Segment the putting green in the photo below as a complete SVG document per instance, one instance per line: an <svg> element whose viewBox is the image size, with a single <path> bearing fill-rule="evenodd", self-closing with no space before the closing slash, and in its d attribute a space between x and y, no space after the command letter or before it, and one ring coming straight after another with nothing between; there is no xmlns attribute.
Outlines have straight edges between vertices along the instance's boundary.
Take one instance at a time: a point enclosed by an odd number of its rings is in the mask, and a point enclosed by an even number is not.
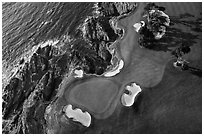
<svg viewBox="0 0 204 136"><path fill-rule="evenodd" d="M95 113L102 113L106 111L114 98L118 92L117 89L117 87L112 81L104 79L96 79L94 80L90 80L86 82L80 84L71 89L70 96L69 94L69 99L73 102L79 105L82 105L90 110Z"/></svg>

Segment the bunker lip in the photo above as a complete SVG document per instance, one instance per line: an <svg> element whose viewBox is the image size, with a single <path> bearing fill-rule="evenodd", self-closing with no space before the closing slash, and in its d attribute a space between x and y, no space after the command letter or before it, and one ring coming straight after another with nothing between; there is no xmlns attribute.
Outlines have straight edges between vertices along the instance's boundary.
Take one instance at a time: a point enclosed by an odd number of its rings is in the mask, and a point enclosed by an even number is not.
<svg viewBox="0 0 204 136"><path fill-rule="evenodd" d="M96 77L98 78L92 78L81 83L80 84L82 84L86 82L92 81L92 80L96 82L98 81L96 81L97 79L100 83L100 80L106 80L112 82L116 87L116 93L113 94L116 95L112 97L112 99L107 107L103 112L99 113L93 111L86 107L86 106L79 104L72 99L74 98L70 98L71 95L70 94L73 88L77 86L78 84L74 86L69 86L66 91L65 94L65 98L68 103L68 104L72 104L75 107L79 108L84 112L86 111L95 117L95 118L100 119L104 119L112 115L115 110L116 107L119 101L120 97L120 96L122 93L120 89L119 88L118 84L113 81L108 79L109 78L100 78Z"/></svg>

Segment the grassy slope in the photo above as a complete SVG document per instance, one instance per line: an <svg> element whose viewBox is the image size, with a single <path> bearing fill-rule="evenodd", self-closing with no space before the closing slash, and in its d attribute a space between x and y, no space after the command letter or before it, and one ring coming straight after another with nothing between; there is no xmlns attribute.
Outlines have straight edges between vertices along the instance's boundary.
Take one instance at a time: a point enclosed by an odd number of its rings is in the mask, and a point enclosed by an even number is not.
<svg viewBox="0 0 204 136"><path fill-rule="evenodd" d="M128 110L122 111L120 115L121 118L127 116L127 121L126 125L130 124L134 124L133 126L127 127L125 133L201 133L202 128L202 79L187 72L182 72L175 70L172 66L170 62L166 68L164 76L161 83L155 87L144 90L142 94L138 98L133 108ZM187 13L194 15L196 17L200 17L200 13L201 9L200 3L159 3L167 8L167 13L171 16L176 16ZM201 42L201 33L196 33L191 31L191 33L198 35L199 37L196 42L198 42L191 47L192 50L190 54L185 56L191 63L194 66L201 68L202 63L201 52L202 47ZM181 25L180 26L182 30L188 30L187 26ZM134 118L134 121L131 121L131 118Z"/></svg>
<svg viewBox="0 0 204 136"><path fill-rule="evenodd" d="M191 74L188 72L182 72L175 69L172 65L172 61L167 64L162 81L156 86L152 88L148 88L144 89L142 93L138 96L135 103L133 107L127 108L126 107L118 108L113 116L106 120L102 120L98 121L94 127L99 129L97 133L201 133L202 121L202 80L201 78ZM196 17L200 17L199 13L200 11L200 5L197 3L159 3L166 7L167 14L171 16L179 16L180 14L189 13L195 15ZM188 32L198 35L200 37L196 41L197 43L190 47L192 50L190 54L185 56L191 63L194 67L201 68L201 45L201 33ZM187 31L190 29L186 26L182 25L174 25L183 30Z"/></svg>
<svg viewBox="0 0 204 136"><path fill-rule="evenodd" d="M161 82L157 85L151 88L147 88L143 89L142 93L136 98L135 103L132 107L127 108L120 105L117 108L114 114L108 118L104 120L97 120L93 118L92 123L89 129L82 129L79 132L80 128L72 129L74 133L140 133L201 133L202 121L202 80L200 77L193 75L188 72L182 72L175 69L172 65L172 61L168 62ZM192 50L190 54L186 56L191 63L194 67L201 68L201 39L194 39L198 42L191 47ZM175 3L162 3L167 9L167 14L178 16L184 13L189 11L188 4L179 3L173 4ZM195 6L190 3L190 11L197 15L200 12L199 5ZM188 27L179 24L179 29L185 30L191 33L195 34L194 32L190 31ZM71 127L66 124L65 131L69 127ZM187 33L186 39L191 38ZM157 54L163 54L162 51L158 52L157 50ZM200 38L202 34L198 34ZM179 12L173 12L177 10Z"/></svg>
<svg viewBox="0 0 204 136"><path fill-rule="evenodd" d="M162 82L156 86L152 88L148 88L144 89L142 93L136 98L135 104L131 107L127 108L123 107L117 110L113 116L106 120L97 121L98 124L95 124L94 128L101 128L97 133L201 133L202 121L202 92L201 86L202 80L198 77L187 72L181 72L173 68L170 62L168 65L165 71L164 76Z"/></svg>
<svg viewBox="0 0 204 136"><path fill-rule="evenodd" d="M136 101L135 108L139 108L137 112L145 118L144 125L151 129L146 130L140 129L141 133L201 133L201 128L202 120L201 122L202 114L202 80L198 77L190 74L186 72L181 72L176 70L169 64L165 72L162 82L155 87L144 90L143 95L142 93L139 101ZM137 102L139 102L141 101L140 105L137 106Z"/></svg>
<svg viewBox="0 0 204 136"><path fill-rule="evenodd" d="M199 26L196 21L198 19L202 19L202 3L198 2L193 2L195 3L189 2L182 2L178 3L172 2L173 3L166 2L162 2L164 3L156 3L159 5L166 7L166 11L170 17L171 18L178 17L185 14L189 14L195 16L193 17L189 17L181 19L181 21L184 20L188 22L188 21L190 22L190 26L180 25L182 24L177 24L173 27L177 27L184 32L190 33L185 36L183 36L184 40L189 39L187 38L191 39L188 41L194 40L196 43L190 45L191 47L191 52L187 55L185 55L185 58L189 61L191 62L191 66L202 69L202 34L203 33L199 32L192 31L191 27L195 27L196 26L201 28L202 27L201 25ZM193 40L193 36L198 37L194 39ZM182 37L181 35L180 37ZM190 35L191 34L193 35Z"/></svg>

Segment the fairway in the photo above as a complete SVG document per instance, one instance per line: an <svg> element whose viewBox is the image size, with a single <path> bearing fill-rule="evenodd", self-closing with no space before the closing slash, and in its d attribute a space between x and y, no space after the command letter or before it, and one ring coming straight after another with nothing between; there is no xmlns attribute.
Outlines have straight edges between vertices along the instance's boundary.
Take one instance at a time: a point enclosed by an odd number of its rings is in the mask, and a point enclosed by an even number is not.
<svg viewBox="0 0 204 136"><path fill-rule="evenodd" d="M141 93L135 101L135 103L131 108L127 108L118 105L113 115L107 120L102 121L97 121L99 128L106 133L128 133L147 134L152 133L156 134L187 133L202 133L202 77L192 74L188 71L180 71L174 68L171 53L167 50L177 47L182 42L184 42L191 47L191 52L183 57L191 62L189 64L196 68L202 68L202 42L201 33L191 30L195 27L199 27L196 21L201 17L201 3L155 3L166 8L166 12L170 17L174 23L170 28L167 36L164 42L166 45L156 50L150 50L139 47L137 41L137 35L131 27L133 23L138 22L140 18L138 18L137 12L133 15L121 21L122 25L127 27L127 34L121 42L120 49L122 56L125 57L126 63L125 61L126 66L119 75L115 77L116 81L126 83L131 81L139 83L144 87L145 87ZM103 127L105 123L107 127ZM138 10L140 10L140 6Z"/></svg>

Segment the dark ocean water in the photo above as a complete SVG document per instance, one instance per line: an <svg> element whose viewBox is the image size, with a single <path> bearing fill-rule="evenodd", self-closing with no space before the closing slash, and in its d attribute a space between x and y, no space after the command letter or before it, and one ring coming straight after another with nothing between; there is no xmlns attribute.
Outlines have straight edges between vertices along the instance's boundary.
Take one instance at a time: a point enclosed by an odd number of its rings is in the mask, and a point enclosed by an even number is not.
<svg viewBox="0 0 204 136"><path fill-rule="evenodd" d="M87 16L92 14L93 8L94 3L73 3L69 2L65 3L35 3L3 3L2 8L2 12L3 44L3 61L9 62L11 63L22 54L33 47L41 42L44 42L48 40L57 39L65 35L75 35L75 30L83 21Z"/></svg>
<svg viewBox="0 0 204 136"><path fill-rule="evenodd" d="M9 71L13 69L14 65L16 65L18 60L24 56L22 55L27 53L25 52L30 52L32 48L40 43L45 42L49 40L59 39L64 36L68 36L75 35L76 29L79 25L83 23L87 16L92 15L93 7L95 3L90 3L92 2L87 3L69 2L64 3L60 2L50 3L37 3L39 2L32 3L26 2L22 3L18 2L16 3L2 3L2 27L3 35L2 33L3 39L3 48L2 46L3 53L2 57L3 61L3 82L9 75Z"/></svg>

